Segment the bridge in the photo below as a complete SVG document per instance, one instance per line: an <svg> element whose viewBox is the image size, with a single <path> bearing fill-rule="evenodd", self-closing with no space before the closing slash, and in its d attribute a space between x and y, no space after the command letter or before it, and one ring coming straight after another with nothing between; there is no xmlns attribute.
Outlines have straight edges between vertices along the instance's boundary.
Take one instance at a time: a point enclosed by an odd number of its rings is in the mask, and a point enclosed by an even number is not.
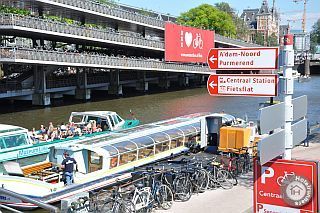
<svg viewBox="0 0 320 213"><path fill-rule="evenodd" d="M26 100L32 100L35 105L50 105L50 98L59 98L66 94L74 95L79 99L90 99L91 90L106 90L109 94L122 95L122 86L133 87L139 91L147 91L150 84L157 84L161 87L168 88L171 82L176 82L180 85L187 86L190 82L203 83L207 75L212 73L205 64L166 62L164 58L165 47L164 42L165 21L174 22L176 18L171 16L149 12L146 16L141 9L119 4L101 4L88 0L79 1L75 0L3 0L2 2L9 6L13 4L19 6L25 10L34 11L32 15L22 15L10 13L6 14L0 14L0 33L5 36L3 40L5 44L0 48L0 61L3 65L2 72L6 74L6 78L0 81L0 98ZM251 47L257 45L215 34L215 47Z"/></svg>

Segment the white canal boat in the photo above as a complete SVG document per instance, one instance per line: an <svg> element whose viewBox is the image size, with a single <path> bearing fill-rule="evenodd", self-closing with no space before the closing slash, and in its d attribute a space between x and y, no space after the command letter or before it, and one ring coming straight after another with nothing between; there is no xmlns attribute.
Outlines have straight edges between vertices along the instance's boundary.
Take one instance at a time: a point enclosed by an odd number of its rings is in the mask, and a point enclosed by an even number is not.
<svg viewBox="0 0 320 213"><path fill-rule="evenodd" d="M89 111L87 112L72 112L69 119L69 123L73 122L76 126L86 126L90 122L94 121L96 124L101 126L103 131L91 134L84 134L80 136L58 140L40 141L36 141L32 139L27 129L21 127L9 125L0 124L0 162L19 159L48 153L50 147L59 144L71 143L79 141L87 140L92 137L100 137L104 135L113 131L118 131L122 129L127 129L138 125L140 121L135 119L131 120L125 120L120 117L116 112L108 111Z"/></svg>
<svg viewBox="0 0 320 213"><path fill-rule="evenodd" d="M7 173L0 175L0 185L6 189L10 190L19 194L38 199L46 203L54 203L59 201L64 198L72 196L78 193L102 188L112 184L118 180L127 179L131 177L130 171L134 168L154 162L188 150L185 145L190 142L200 141L200 120L206 116L213 115L209 113L198 113L149 124L139 126L129 129L111 133L103 137L97 138L90 138L71 144L67 144L56 146L51 148L46 161L28 166L22 167L13 162L5 162L6 172ZM61 179L62 174L54 169L54 165L62 163L63 157L63 152L68 151L71 157L75 158L78 164L78 170L75 174L74 184L65 187ZM9 196L0 196L0 203L16 207L28 209L35 208L33 204L27 203ZM235 117L229 117L225 118L225 114L217 114L227 121Z"/></svg>

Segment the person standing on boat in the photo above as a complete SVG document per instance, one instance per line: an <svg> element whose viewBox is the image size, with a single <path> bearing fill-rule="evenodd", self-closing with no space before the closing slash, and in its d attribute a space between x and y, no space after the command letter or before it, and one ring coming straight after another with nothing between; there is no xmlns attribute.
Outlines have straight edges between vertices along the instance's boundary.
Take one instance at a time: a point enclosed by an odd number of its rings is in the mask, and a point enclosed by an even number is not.
<svg viewBox="0 0 320 213"><path fill-rule="evenodd" d="M61 164L61 168L63 169L63 173L64 181L65 185L71 185L73 183L74 179L73 172L75 167L77 172L77 163L75 159L69 156L69 154L66 150L63 155L64 155L64 159Z"/></svg>

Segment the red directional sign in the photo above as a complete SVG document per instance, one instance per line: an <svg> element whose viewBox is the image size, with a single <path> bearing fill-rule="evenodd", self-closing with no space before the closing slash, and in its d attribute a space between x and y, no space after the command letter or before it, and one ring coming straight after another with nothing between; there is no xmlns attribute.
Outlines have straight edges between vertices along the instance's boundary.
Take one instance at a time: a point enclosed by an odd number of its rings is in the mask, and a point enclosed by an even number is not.
<svg viewBox="0 0 320 213"><path fill-rule="evenodd" d="M215 96L259 96L263 97L264 96L268 97L277 96L278 79L276 75L249 75L243 74L233 75L235 74L229 75L220 74L218 75L210 75L207 82L207 88L210 95Z"/></svg>
<svg viewBox="0 0 320 213"><path fill-rule="evenodd" d="M209 51L208 55L207 62L211 70L226 70L230 69L234 70L238 69L243 70L273 70L278 69L278 47L263 47L259 48L214 48Z"/></svg>
<svg viewBox="0 0 320 213"><path fill-rule="evenodd" d="M254 213L278 212L281 213L283 212L288 213L314 213L318 212L318 167L317 162L304 161L300 160L285 160L280 159L276 160L273 160L261 166L256 160L254 167Z"/></svg>

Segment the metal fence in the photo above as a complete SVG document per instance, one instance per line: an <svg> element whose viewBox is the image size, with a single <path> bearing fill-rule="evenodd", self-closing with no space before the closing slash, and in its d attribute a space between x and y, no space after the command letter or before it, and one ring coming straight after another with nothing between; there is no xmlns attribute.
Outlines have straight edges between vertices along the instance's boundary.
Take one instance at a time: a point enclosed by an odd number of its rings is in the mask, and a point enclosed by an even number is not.
<svg viewBox="0 0 320 213"><path fill-rule="evenodd" d="M119 33L113 32L108 29L97 29L80 26L68 24L50 20L33 17L24 16L12 14L0 14L0 26L16 26L47 31L57 33L66 34L66 36L79 36L84 37L89 40L103 40L111 42L117 42L119 43L136 45L161 49L164 50L164 42L145 38L141 37L135 37L126 35Z"/></svg>
<svg viewBox="0 0 320 213"><path fill-rule="evenodd" d="M117 57L104 55L92 54L85 54L65 52L51 51L33 49L11 48L0 48L0 62L17 62L22 59L31 61L28 63L33 63L32 60L36 63L51 62L48 64L62 65L71 66L79 66L92 67L124 69L145 70L176 71L192 72L203 73L210 72L207 66L196 65L192 65L173 63L164 62L159 60L144 58L140 59L139 58Z"/></svg>
<svg viewBox="0 0 320 213"><path fill-rule="evenodd" d="M117 18L124 19L140 23L146 24L152 26L164 28L164 21L152 17L129 11L119 8L111 6L88 0L80 0L82 1L76 0L51 0L51 1L68 5L95 12L100 13L106 15L117 17Z"/></svg>

